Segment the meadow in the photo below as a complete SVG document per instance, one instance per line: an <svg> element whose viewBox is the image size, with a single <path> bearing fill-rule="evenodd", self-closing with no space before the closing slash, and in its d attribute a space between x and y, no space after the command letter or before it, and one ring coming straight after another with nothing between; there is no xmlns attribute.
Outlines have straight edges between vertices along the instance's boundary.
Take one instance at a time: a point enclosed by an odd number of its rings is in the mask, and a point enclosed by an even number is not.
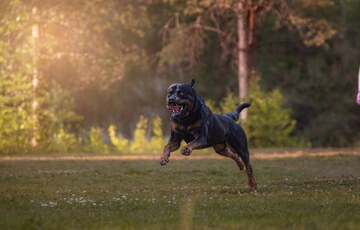
<svg viewBox="0 0 360 230"><path fill-rule="evenodd" d="M141 159L115 160L109 156L102 158L65 158L61 155L57 158L39 160L27 158L23 160L0 157L0 229L246 229L360 229L360 155L337 154L333 156L303 156L288 158L253 159L253 166L258 185L258 192L252 194L247 187L245 172L240 172L233 161L225 158L213 159L201 159L181 157L171 160L169 165L161 167L157 158L146 160Z"/></svg>

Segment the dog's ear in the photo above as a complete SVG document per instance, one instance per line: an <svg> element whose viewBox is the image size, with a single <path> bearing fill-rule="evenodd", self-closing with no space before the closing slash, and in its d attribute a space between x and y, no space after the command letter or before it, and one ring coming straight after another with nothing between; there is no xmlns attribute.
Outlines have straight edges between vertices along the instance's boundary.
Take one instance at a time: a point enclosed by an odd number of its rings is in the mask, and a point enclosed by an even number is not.
<svg viewBox="0 0 360 230"><path fill-rule="evenodd" d="M194 83L195 85L195 80L193 79L192 78L190 85L193 89Z"/></svg>

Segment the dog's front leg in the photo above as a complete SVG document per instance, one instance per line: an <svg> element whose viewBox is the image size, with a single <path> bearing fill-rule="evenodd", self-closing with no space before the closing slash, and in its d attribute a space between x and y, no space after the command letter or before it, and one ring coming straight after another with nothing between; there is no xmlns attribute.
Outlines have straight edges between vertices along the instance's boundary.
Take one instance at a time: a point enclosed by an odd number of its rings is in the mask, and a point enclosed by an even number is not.
<svg viewBox="0 0 360 230"><path fill-rule="evenodd" d="M195 131L191 134L194 136L194 140L190 141L187 146L184 147L180 152L182 155L189 156L194 149L199 149L204 148L208 146L208 140L207 142L208 134L208 122L203 122L205 123L202 123L201 129L197 131Z"/></svg>
<svg viewBox="0 0 360 230"><path fill-rule="evenodd" d="M175 134L177 133L171 133L171 136L168 143L164 148L163 153L160 159L160 164L162 165L166 165L169 161L170 153L176 150L180 147L180 144L182 139Z"/></svg>
<svg viewBox="0 0 360 230"><path fill-rule="evenodd" d="M183 148L180 153L183 155L188 156L189 156L194 149L199 149L207 147L207 139L204 137L199 137L188 143L188 145Z"/></svg>

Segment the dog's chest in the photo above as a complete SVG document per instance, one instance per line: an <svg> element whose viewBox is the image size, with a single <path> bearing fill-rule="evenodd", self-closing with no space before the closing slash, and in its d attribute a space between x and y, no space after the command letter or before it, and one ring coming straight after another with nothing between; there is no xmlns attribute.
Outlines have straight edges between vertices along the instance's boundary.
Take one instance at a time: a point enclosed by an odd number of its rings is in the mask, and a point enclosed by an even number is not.
<svg viewBox="0 0 360 230"><path fill-rule="evenodd" d="M186 134L190 134L194 135L194 134L198 133L201 127L201 123L202 122L198 121L192 124L188 125L186 125L180 124L176 122L172 122L172 130L173 130L180 133Z"/></svg>

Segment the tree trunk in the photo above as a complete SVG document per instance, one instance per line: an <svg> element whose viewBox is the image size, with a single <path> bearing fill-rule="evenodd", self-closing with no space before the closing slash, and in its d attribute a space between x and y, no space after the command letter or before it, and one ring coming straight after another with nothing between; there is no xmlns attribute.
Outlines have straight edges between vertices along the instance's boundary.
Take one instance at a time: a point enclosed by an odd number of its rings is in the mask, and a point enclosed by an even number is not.
<svg viewBox="0 0 360 230"><path fill-rule="evenodd" d="M238 1L237 18L237 24L238 46L238 77L239 97L240 103L243 103L248 95L248 77L249 73L248 58L248 51L247 34L246 25L247 11L245 6L245 2L241 0ZM240 116L243 121L246 120L247 114L247 109L241 112Z"/></svg>
<svg viewBox="0 0 360 230"><path fill-rule="evenodd" d="M37 144L38 128L38 119L37 115L38 103L37 99L36 94L38 83L38 73L37 64L38 60L37 47L37 42L39 35L39 27L36 21L37 15L37 8L33 6L32 11L32 15L35 22L32 27L32 34L33 64L32 69L33 67L32 86L32 116L33 128L33 132L31 140L31 144L33 148L37 147L38 143Z"/></svg>

